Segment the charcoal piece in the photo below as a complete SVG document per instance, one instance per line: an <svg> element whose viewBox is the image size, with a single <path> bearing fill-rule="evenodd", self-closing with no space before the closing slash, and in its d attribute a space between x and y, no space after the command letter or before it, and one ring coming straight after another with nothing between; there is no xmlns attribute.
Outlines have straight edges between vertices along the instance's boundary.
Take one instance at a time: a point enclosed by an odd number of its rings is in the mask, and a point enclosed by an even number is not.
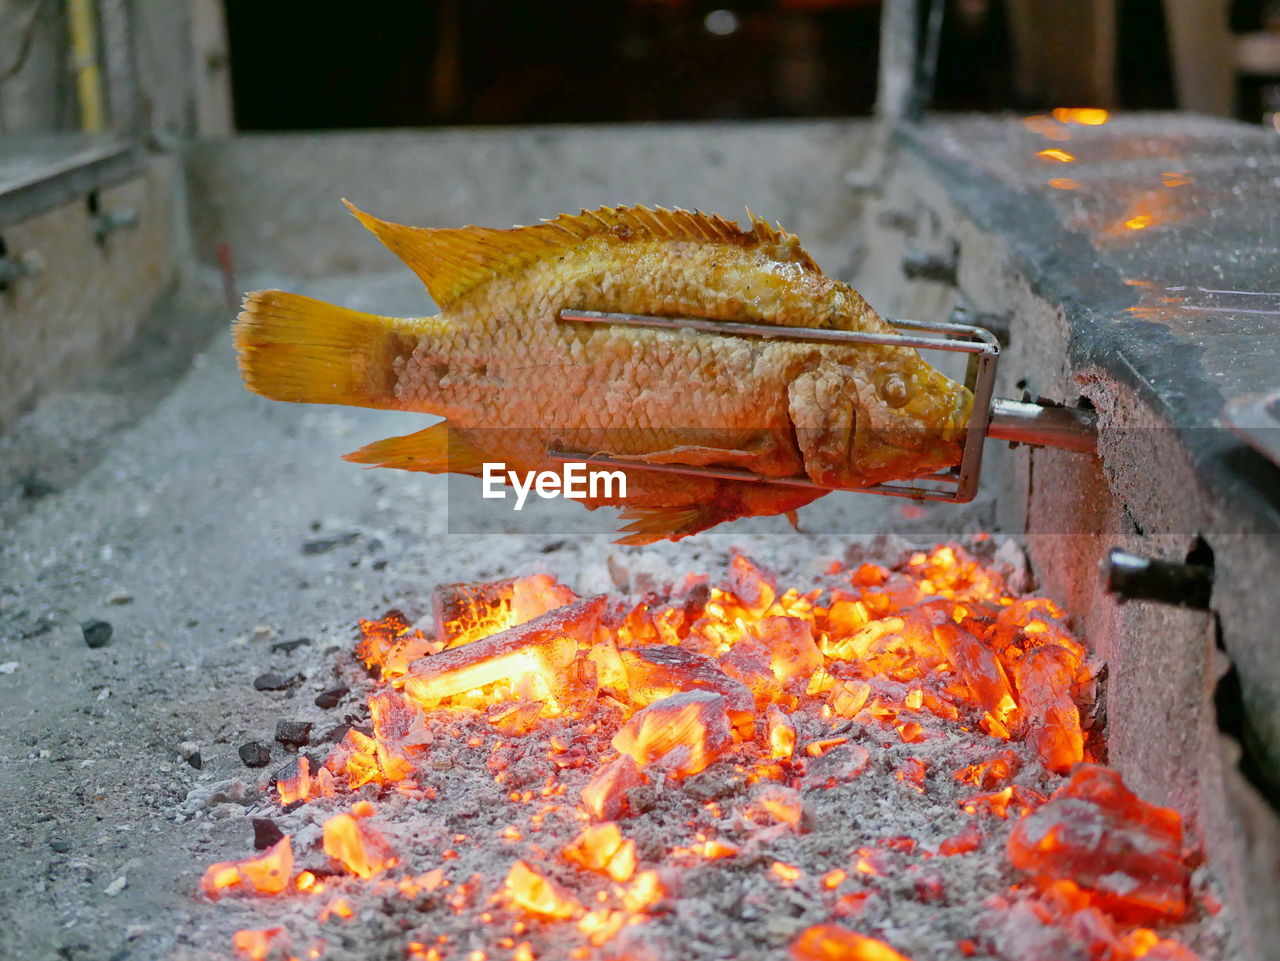
<svg viewBox="0 0 1280 961"><path fill-rule="evenodd" d="M72 848L71 843L65 840L57 839L49 840L49 845L52 850L58 853L68 853Z"/></svg>
<svg viewBox="0 0 1280 961"><path fill-rule="evenodd" d="M300 721L282 720L277 723L275 734L275 740L287 747L302 747L310 744L313 722L307 721Z"/></svg>
<svg viewBox="0 0 1280 961"><path fill-rule="evenodd" d="M329 730L325 735L323 739L323 743L339 743L345 738L348 731L351 730L351 725L346 723L337 725Z"/></svg>
<svg viewBox="0 0 1280 961"><path fill-rule="evenodd" d="M324 766L324 758L313 753L300 753L288 759L288 760L271 774L271 782L296 782L301 774L300 763L304 758L308 763L308 772L312 775Z"/></svg>
<svg viewBox="0 0 1280 961"><path fill-rule="evenodd" d="M271 761L271 751L268 744L258 741L251 741L239 746L238 753L246 767L255 768L265 767Z"/></svg>
<svg viewBox="0 0 1280 961"><path fill-rule="evenodd" d="M273 846L284 837L284 833L272 820L265 818L253 818L252 823L254 834L254 846L256 850L264 850Z"/></svg>
<svg viewBox="0 0 1280 961"><path fill-rule="evenodd" d="M270 651L280 653L290 653L300 647L312 643L311 638L305 637L285 641L276 642L270 645Z"/></svg>
<svg viewBox="0 0 1280 961"><path fill-rule="evenodd" d="M24 499L39 499L58 492L58 487L44 479L33 475L28 475L20 478L19 483L21 495Z"/></svg>
<svg viewBox="0 0 1280 961"><path fill-rule="evenodd" d="M328 538L317 539L305 542L302 546L302 553L309 556L322 554L352 543L360 536L360 532L348 532L343 534Z"/></svg>
<svg viewBox="0 0 1280 961"><path fill-rule="evenodd" d="M84 639L88 647L96 649L104 647L110 642L113 632L113 627L109 622L98 619L84 621L81 626Z"/></svg>
<svg viewBox="0 0 1280 961"><path fill-rule="evenodd" d="M346 686L338 686L322 692L315 697L314 702L317 706L323 709L331 709L337 706L344 697L348 694L350 689Z"/></svg>
<svg viewBox="0 0 1280 961"><path fill-rule="evenodd" d="M274 691L285 690L296 684L299 679L297 675L286 676L275 672L268 672L258 676L253 683L255 689L261 691Z"/></svg>
<svg viewBox="0 0 1280 961"><path fill-rule="evenodd" d="M196 750L185 757L186 762L193 768L200 771L203 767L203 760L200 752Z"/></svg>

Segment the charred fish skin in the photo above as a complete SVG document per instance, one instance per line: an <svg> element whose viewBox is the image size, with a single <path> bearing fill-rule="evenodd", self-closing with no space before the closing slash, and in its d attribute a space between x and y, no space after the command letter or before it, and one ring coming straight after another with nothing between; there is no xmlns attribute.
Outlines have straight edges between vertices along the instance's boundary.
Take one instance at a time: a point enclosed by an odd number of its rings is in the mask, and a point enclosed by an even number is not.
<svg viewBox="0 0 1280 961"><path fill-rule="evenodd" d="M907 348L881 345L831 346L607 326L579 327L558 322L559 311L566 308L882 332L893 331L853 288L823 274L794 237L753 217L751 231L716 215L648 208L605 208L513 230L411 228L383 221L352 208L357 217L417 273L442 311L437 317L408 320L372 317L272 290L249 295L235 332L247 386L271 398L399 408L444 416L447 422L406 437L376 442L348 457L356 462L409 469L477 473L482 461L501 461L521 470L557 469L545 456L548 446L608 452L642 462L735 466L778 477L806 474L823 485L855 488L932 471L956 462L973 398ZM630 471L628 477L629 540L686 535L740 515L787 513L819 495L809 490ZM590 509L617 501L587 501Z"/></svg>

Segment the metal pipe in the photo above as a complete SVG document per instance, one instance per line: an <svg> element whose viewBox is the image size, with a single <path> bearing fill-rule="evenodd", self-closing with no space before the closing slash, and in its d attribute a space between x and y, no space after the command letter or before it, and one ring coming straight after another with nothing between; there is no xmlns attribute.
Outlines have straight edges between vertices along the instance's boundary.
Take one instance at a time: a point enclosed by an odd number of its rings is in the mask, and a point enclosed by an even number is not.
<svg viewBox="0 0 1280 961"><path fill-rule="evenodd" d="M1146 600L1173 605L1204 610L1210 606L1214 573L1212 567L1153 559L1132 554L1114 547L1103 559L1100 572L1105 590L1122 600Z"/></svg>
<svg viewBox="0 0 1280 961"><path fill-rule="evenodd" d="M94 9L91 0L67 0L67 7L73 68L75 73L81 130L88 133L98 132L104 129L103 95L100 70L97 58L97 46Z"/></svg>
<svg viewBox="0 0 1280 961"><path fill-rule="evenodd" d="M918 0L886 0L882 8L881 21L878 88L875 109L876 115L892 123L909 118L912 112L918 66Z"/></svg>
<svg viewBox="0 0 1280 961"><path fill-rule="evenodd" d="M1047 446L1071 451L1094 454L1097 446L1097 419L1095 411L1065 407L1050 407L998 398L992 401L990 421L986 430L989 438L1037 446Z"/></svg>

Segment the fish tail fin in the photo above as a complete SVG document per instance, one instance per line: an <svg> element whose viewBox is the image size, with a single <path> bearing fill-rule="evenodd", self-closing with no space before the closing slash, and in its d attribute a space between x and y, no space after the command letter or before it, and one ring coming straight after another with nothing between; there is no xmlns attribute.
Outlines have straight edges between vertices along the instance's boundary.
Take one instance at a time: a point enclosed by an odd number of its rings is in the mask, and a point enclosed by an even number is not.
<svg viewBox="0 0 1280 961"><path fill-rule="evenodd" d="M397 408L395 359L409 355L427 330L423 321L375 316L274 289L247 293L233 332L242 377L249 389L271 399L294 402L325 403L380 408Z"/></svg>

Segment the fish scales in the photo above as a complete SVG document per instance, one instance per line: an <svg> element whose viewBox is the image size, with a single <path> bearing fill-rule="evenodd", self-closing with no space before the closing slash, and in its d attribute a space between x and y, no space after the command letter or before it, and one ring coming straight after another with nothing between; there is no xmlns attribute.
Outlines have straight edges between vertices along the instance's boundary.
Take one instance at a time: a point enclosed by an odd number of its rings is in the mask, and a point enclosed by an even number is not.
<svg viewBox="0 0 1280 961"><path fill-rule="evenodd" d="M805 474L823 485L854 488L925 473L957 462L972 400L967 390L935 371L913 349L884 345L822 345L615 326L563 324L557 318L564 308L892 333L854 289L822 274L795 238L754 218L750 232L714 215L635 208L604 209L527 228L430 231L390 224L356 211L358 217L421 275L443 312L438 317L404 321L343 312L344 329L327 331L321 306L297 308L296 324L280 319L299 298L273 291L251 295L236 329L242 367L250 387L278 399L366 404L442 415L449 426L376 443L350 456L359 463L475 473L481 460L505 462L511 470L557 469L545 456L548 446L612 454L644 462L743 467L774 478ZM736 516L789 512L821 493L789 487L629 471L626 502L631 542L683 536ZM317 385L306 369L331 342L352 343L348 355L321 367L331 381L334 364L352 367L351 384ZM619 501L598 499L583 501L590 509ZM282 340L299 356L279 356ZM308 323L316 343L306 344Z"/></svg>

